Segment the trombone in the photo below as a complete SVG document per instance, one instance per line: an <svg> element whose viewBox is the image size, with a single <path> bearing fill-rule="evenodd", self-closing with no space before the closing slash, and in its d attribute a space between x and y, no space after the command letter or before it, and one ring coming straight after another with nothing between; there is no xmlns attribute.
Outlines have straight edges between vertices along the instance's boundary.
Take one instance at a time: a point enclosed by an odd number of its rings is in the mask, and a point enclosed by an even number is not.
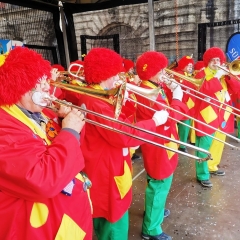
<svg viewBox="0 0 240 240"><path fill-rule="evenodd" d="M239 82L240 80L240 78L236 75L239 75L240 73L240 60L238 59L235 60L230 63L226 63L226 64L229 68L229 70L228 70L225 68L219 65L214 65L216 66L220 69L224 70L226 72L230 75L237 79Z"/></svg>
<svg viewBox="0 0 240 240"><path fill-rule="evenodd" d="M124 84L123 84L116 88L109 90L99 90L85 87L77 86L65 83L52 81L50 84L55 87L59 87L59 88L74 92L88 95L93 96L109 103L115 106L114 118L115 116L116 120L119 116L121 112L122 105L124 98L124 93L126 89L126 85Z"/></svg>
<svg viewBox="0 0 240 240"><path fill-rule="evenodd" d="M131 84L127 83L127 89L128 89L134 93L143 97L153 102L170 110L174 111L199 123L221 133L222 133L231 138L238 141L238 139L229 134L226 133L207 124L203 122L179 111L169 106L164 104L157 101L151 97L149 97L151 95L151 91L148 92L148 94L145 94L143 88L135 86ZM237 147L229 143L223 141L198 129L194 128L196 127L188 126L187 124L188 127L194 129L207 135L218 141L223 143L235 149L240 150L239 147ZM157 91L158 93L160 88L156 88L155 90L154 88L153 95L155 95ZM184 125L187 125L173 118L169 117L170 118ZM139 104L138 102L131 99L128 100L133 101ZM150 108L151 110L156 111L155 109L151 108ZM148 106L144 105L142 106L146 107ZM146 95L150 95L148 96Z"/></svg>
<svg viewBox="0 0 240 240"><path fill-rule="evenodd" d="M223 105L240 113L240 110L223 102L218 101L218 100L211 97L203 93L198 91L202 85L202 84L204 80L203 78L198 80L190 77L188 77L174 71L167 69L165 69L166 72L172 75L174 75L182 79L190 82L199 88L196 90L186 86L185 85L178 82L176 83L179 85L185 88L197 93L209 99L219 103L221 105ZM185 93L193 96L197 98L206 102L208 102L214 106L220 108L220 106L214 103L207 100L182 89ZM231 111L226 108L225 108L225 112L226 111L236 116L240 115ZM169 81L173 81L172 79L167 76L166 77Z"/></svg>
<svg viewBox="0 0 240 240"><path fill-rule="evenodd" d="M50 102L56 103L60 105L64 105L69 107L78 109L84 113L91 114L107 120L113 122L132 128L139 130L154 136L159 137L178 144L183 144L192 148L198 151L205 153L208 156L204 158L200 158L194 155L188 154L175 149L170 148L166 146L143 138L123 131L114 127L111 127L107 125L99 123L89 119L85 118L84 120L88 123L104 128L108 130L123 134L128 136L142 141L165 149L173 152L178 153L196 160L199 162L210 160L212 160L211 153L201 148L196 147L189 144L183 143L182 142L160 134L147 130L119 120L114 118L97 113L87 109L83 104L81 107L72 104L68 102L60 100L56 98L47 95L46 99L52 101Z"/></svg>

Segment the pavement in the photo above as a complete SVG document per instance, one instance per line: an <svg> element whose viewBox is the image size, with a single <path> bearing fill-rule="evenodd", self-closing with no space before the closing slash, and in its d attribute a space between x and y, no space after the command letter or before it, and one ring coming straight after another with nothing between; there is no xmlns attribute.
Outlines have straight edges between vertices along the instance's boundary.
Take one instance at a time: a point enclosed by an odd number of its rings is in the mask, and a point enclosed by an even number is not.
<svg viewBox="0 0 240 240"><path fill-rule="evenodd" d="M162 225L163 231L172 237L173 240L240 240L240 150L225 145L221 162L219 168L226 172L226 176L211 176L212 188L204 188L196 181L195 172L195 160L189 158L182 155L179 158L179 163L174 175L172 186L167 201L166 208L170 209L171 213L169 217L165 219ZM136 240L141 239L140 235L144 208L144 192L146 185L146 173L143 167L143 160L137 160L133 162L133 201L129 213L130 219L129 240ZM227 142L237 147L240 147L240 143L227 137ZM194 154L194 150L188 149L190 154Z"/></svg>

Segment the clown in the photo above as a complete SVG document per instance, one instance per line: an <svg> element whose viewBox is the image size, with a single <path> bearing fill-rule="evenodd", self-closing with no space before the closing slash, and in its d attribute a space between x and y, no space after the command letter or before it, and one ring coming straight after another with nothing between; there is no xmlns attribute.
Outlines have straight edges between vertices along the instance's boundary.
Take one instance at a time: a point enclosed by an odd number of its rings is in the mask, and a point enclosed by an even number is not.
<svg viewBox="0 0 240 240"><path fill-rule="evenodd" d="M50 88L48 81L50 74L51 67L49 62L43 59L41 55L27 48L15 47L9 54L0 68L0 141L1 148L0 155L0 212L1 222L0 235L2 239L57 239L92 240L91 207L88 194L83 188L84 184L84 178L79 172L84 168L84 161L80 147L79 134L84 125L83 114L79 111L64 107L61 107L59 112L63 118L61 127L58 135L48 135L46 131L48 122L48 118L42 114L42 110L48 105L48 99Z"/></svg>
<svg viewBox="0 0 240 240"><path fill-rule="evenodd" d="M145 143L141 147L145 167L147 174L147 186L145 192L145 212L142 225L142 239L167 240L171 240L171 237L162 231L161 225L165 215L165 217L170 214L170 210L165 209L166 200L172 183L173 175L178 163L178 154L168 150ZM183 93L181 87L175 82L167 82L165 76L165 69L168 65L168 61L165 55L160 52L150 51L142 54L137 60L136 65L137 73L142 81L140 87L148 89L156 89L159 85L166 84L172 93L171 107L183 113L187 113L187 107L182 101ZM136 115L138 121L146 120L154 115L154 111L150 110L147 106L161 112L162 119L166 119L157 128L157 133L168 137L174 139L178 140L178 136L176 122L168 118L169 114L173 119L181 120L183 116L174 111L166 111L163 106L136 94L138 102L142 105L138 105ZM177 144L167 140L155 137L154 141L160 144L178 150L178 145ZM158 102L165 105L169 105L166 95L162 88L155 100ZM145 104L146 108L141 104Z"/></svg>
<svg viewBox="0 0 240 240"><path fill-rule="evenodd" d="M86 165L84 170L92 181L91 196L93 207L93 216L94 228L97 238L103 240L107 239L116 240L127 240L129 223L128 216L128 210L130 206L132 198L132 171L131 160L129 152L129 147L135 147L143 143L141 141L128 136L107 130L86 122L85 133L85 138L82 147L84 157ZM112 50L105 48L94 48L85 56L84 63L85 78L89 88L97 90L110 90L119 85L119 73L123 72L122 57ZM80 97L79 105L84 103L87 109L102 115L114 118L115 108L113 105L101 98L85 94ZM153 139L148 134L136 129L116 123L88 113L87 118L100 124L107 125L113 129L119 129L134 136L135 135L140 136L145 139ZM135 123L135 126L144 128L151 131L155 131L161 120L157 113L147 120ZM124 113L120 113L118 120L131 124L131 122Z"/></svg>
<svg viewBox="0 0 240 240"><path fill-rule="evenodd" d="M205 52L203 56L203 60L205 68L198 72L195 78L198 79L205 79L199 91L212 98L217 100L218 107L211 104L212 100L207 97L205 97L206 102L196 98L196 109L195 118L215 128L228 133L232 133L234 130L234 115L224 110L232 111L231 107L225 107L220 103L225 103L229 105L233 105L229 93L229 89L232 92L238 92L240 89L240 83L235 79L227 75L229 73L217 67L225 63L226 59L224 52L220 48L212 47ZM223 143L213 139L209 136L204 135L202 132L196 131L196 146L210 151L213 158L213 160L196 164L196 176L201 185L205 187L212 187L213 185L209 179L210 177L210 173L217 176L224 176L226 173L218 168L222 154L224 145ZM224 142L226 137L226 135L195 121L196 128L206 133L214 136ZM205 157L205 154L200 152L196 152L197 157Z"/></svg>
<svg viewBox="0 0 240 240"><path fill-rule="evenodd" d="M188 109L187 115L191 116L189 117L194 117L195 105L195 96L192 95L193 93L192 89L196 90L196 86L192 83L186 80L182 79L177 78L174 78L178 81L180 81L183 85L187 87L186 89L182 88L185 90L183 97L182 101L187 105ZM193 73L193 71L194 61L192 57L188 56L184 56L178 61L178 65L176 69L173 69L177 72L183 75L183 76L192 77ZM190 128L187 126L191 126L193 124L191 119L185 117L180 121L182 122L186 124L187 125L184 125L180 123L178 123L178 131L180 139L181 142L187 143L188 141L189 134ZM187 152L187 150L185 146L180 144L179 149L180 151ZM190 93L192 94L187 94Z"/></svg>

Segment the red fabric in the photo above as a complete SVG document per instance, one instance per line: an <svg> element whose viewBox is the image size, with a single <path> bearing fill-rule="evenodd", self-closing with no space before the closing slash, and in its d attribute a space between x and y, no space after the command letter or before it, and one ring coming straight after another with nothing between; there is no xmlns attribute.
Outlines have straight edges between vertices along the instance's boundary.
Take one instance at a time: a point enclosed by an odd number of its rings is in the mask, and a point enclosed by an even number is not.
<svg viewBox="0 0 240 240"><path fill-rule="evenodd" d="M144 166L147 172L152 178L157 179L164 179L170 176L175 170L177 166L178 160L178 156L179 155L175 154L169 159L166 149L152 145L148 143L146 143L141 146L144 162ZM174 136L174 138L178 140L178 136L176 122L170 119L164 124L157 127L157 133L168 137ZM136 116L137 116L137 121L140 121L151 118L154 114L154 111L140 105L138 105ZM136 95L139 102L156 110L161 110L166 108L160 105L140 96ZM187 108L185 104L178 100L172 100L171 107L183 113L187 113ZM180 120L182 119L182 115L174 111L169 110L169 115L175 119ZM168 105L166 101L166 97L163 93L158 95L157 101L163 104ZM162 145L169 142L168 140L157 137L155 137L153 141ZM141 83L140 87L149 89L151 88ZM167 129L164 127L170 127Z"/></svg>
<svg viewBox="0 0 240 240"><path fill-rule="evenodd" d="M223 131L227 133L232 133L234 130L234 118L232 114L231 115L226 123L225 127L222 125L224 121L224 116L226 105L222 108L216 107L221 104L217 101L211 100L211 102L215 104L216 106L215 106L208 102L198 99L196 99L196 108L197 110L195 114L195 118L204 123L215 128L215 129L219 128ZM215 99L218 100L215 94L223 89L221 84L218 78L213 77L213 78L209 80L205 80L199 90L199 92L204 93L205 95ZM218 117L214 120L209 123L206 122L201 115L200 112L208 106L211 106L215 113ZM215 130L196 121L195 122L195 127L200 130L208 134L212 134L216 131ZM229 80L229 76L225 76L225 80L228 88L234 88L235 86L235 91L239 91L240 89L240 84L235 80ZM203 70L196 75L196 78L200 78L205 77L205 71ZM196 130L196 135L199 136L203 136L207 135ZM231 106L232 106L232 102L230 99L227 103L225 99L225 103ZM199 94L199 97L204 98L206 97Z"/></svg>
<svg viewBox="0 0 240 240"><path fill-rule="evenodd" d="M83 183L75 178L76 184L73 190L72 196L66 196L60 192L84 167L83 157L77 140L72 134L66 131L61 131L49 146L38 136L33 133L28 127L1 109L0 110L0 144L2 147L0 153L0 217L5 220L1 222L0 235L3 240L12 240L33 239L38 240L47 239L54 239L57 233L64 214L68 215L79 226L87 233L85 240L92 240L91 210L87 193L83 191ZM37 228L30 226L30 218L32 207L35 202L45 204L49 211L47 221L43 226Z"/></svg>
<svg viewBox="0 0 240 240"><path fill-rule="evenodd" d="M114 177L123 175L124 171L124 162L126 162L131 170L131 161L129 152L124 157L123 150L127 151L129 147L139 146L143 142L128 136L101 128L92 124L86 123L85 128L85 140L81 146L86 164L84 170L92 181L91 196L93 207L93 218L103 217L109 221L114 222L118 221L129 208L132 200L132 190L131 188L122 200L115 182ZM87 109L105 116L114 117L114 106L102 100L86 95L82 95L79 104L85 103ZM138 130L106 120L88 113L86 118L101 124L105 124L115 129L119 129L134 136L139 136L150 140L154 138L148 134ZM142 122L136 124L136 126L144 128L154 132L156 128L154 122L152 119ZM122 112L118 119L127 123L131 124L131 123Z"/></svg>
<svg viewBox="0 0 240 240"><path fill-rule="evenodd" d="M196 98L195 97L196 93L195 91L191 91L191 89L196 90L197 90L197 86L192 83L186 80L180 79L177 77L175 77L176 80L180 82L183 86L181 86L182 90L184 90L182 101L183 103L187 105L187 102L191 99L195 103ZM189 108L187 113L190 117L194 117L195 111L195 106L190 109ZM184 76L186 76L185 75L184 71L177 71L176 69L176 71ZM183 120L186 120L190 118L186 117L183 117L182 121ZM184 87L185 85L186 87L186 88ZM189 93L189 94L187 93L188 91Z"/></svg>

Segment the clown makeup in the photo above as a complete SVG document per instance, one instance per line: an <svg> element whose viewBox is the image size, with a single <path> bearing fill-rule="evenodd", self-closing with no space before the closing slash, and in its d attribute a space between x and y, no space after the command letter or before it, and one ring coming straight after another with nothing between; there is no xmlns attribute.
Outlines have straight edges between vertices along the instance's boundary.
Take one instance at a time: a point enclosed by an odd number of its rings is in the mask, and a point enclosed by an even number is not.
<svg viewBox="0 0 240 240"><path fill-rule="evenodd" d="M155 75L155 76L150 79L152 81L158 84L163 83L166 77L166 74L165 69L162 69L162 70Z"/></svg>
<svg viewBox="0 0 240 240"><path fill-rule="evenodd" d="M105 90L109 90L113 88L115 88L123 83L122 82L120 79L118 74L100 83L100 86Z"/></svg>
<svg viewBox="0 0 240 240"><path fill-rule="evenodd" d="M49 96L50 85L49 84L47 80L47 77L43 76L38 82L35 87L35 89L33 89L32 100L35 104L43 107L47 106L49 102L49 100L46 100L45 97Z"/></svg>
<svg viewBox="0 0 240 240"><path fill-rule="evenodd" d="M220 58L216 57L217 58L213 58L209 61L208 66L210 69L214 70L218 70L218 65L219 67L221 63Z"/></svg>
<svg viewBox="0 0 240 240"><path fill-rule="evenodd" d="M184 72L191 73L193 72L193 65L194 64L190 63L184 68Z"/></svg>

